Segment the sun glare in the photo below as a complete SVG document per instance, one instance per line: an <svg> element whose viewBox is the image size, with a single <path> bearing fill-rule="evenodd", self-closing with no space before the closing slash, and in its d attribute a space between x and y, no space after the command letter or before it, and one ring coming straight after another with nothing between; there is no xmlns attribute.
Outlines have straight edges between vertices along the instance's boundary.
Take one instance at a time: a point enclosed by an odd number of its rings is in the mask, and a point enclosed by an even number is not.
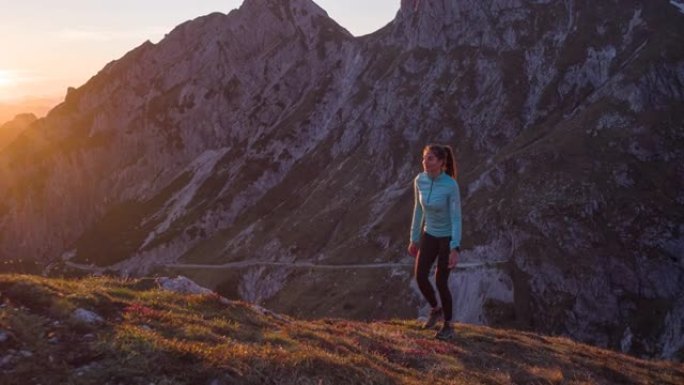
<svg viewBox="0 0 684 385"><path fill-rule="evenodd" d="M16 72L14 71L0 69L0 102L5 102L14 99L14 89L19 80Z"/></svg>
<svg viewBox="0 0 684 385"><path fill-rule="evenodd" d="M12 72L5 70L0 70L0 87L8 86L14 83L14 76Z"/></svg>

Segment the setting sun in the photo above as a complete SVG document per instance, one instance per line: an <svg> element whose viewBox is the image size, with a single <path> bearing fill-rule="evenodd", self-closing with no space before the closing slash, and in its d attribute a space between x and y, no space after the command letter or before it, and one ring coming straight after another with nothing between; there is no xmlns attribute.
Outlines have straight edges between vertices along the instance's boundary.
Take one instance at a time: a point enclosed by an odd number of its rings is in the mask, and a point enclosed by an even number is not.
<svg viewBox="0 0 684 385"><path fill-rule="evenodd" d="M14 82L15 78L14 74L10 71L4 70L0 70L0 87L2 87L10 85Z"/></svg>

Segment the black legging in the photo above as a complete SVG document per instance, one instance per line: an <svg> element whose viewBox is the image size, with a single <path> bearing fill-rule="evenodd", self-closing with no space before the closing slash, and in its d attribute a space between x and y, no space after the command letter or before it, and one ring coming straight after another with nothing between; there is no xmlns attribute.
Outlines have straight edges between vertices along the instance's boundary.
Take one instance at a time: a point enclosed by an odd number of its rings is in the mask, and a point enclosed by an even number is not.
<svg viewBox="0 0 684 385"><path fill-rule="evenodd" d="M415 275L418 286L423 295L433 308L438 306L433 287L429 281L428 276L435 259L437 259L436 280L437 289L438 289L444 313L444 320L449 323L452 318L452 298L448 284L448 280L450 271L448 264L450 250L449 245L451 237L435 237L424 232L420 244L420 252L415 265Z"/></svg>

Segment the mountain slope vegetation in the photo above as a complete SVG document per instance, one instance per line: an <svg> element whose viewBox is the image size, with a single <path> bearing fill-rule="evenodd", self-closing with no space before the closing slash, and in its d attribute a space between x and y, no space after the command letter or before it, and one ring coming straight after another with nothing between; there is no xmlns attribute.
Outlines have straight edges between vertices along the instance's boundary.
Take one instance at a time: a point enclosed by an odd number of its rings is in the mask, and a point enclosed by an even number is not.
<svg viewBox="0 0 684 385"><path fill-rule="evenodd" d="M0 372L3 384L327 384L679 384L684 381L684 365L672 362L644 360L558 338L502 329L460 324L456 325L457 337L446 343L433 338L434 331L422 330L416 320L393 320L363 323L337 319L301 320L277 314L249 303L227 300L215 294L190 295L163 290L151 279L127 279L96 277L77 279L42 278L37 276L0 274Z"/></svg>

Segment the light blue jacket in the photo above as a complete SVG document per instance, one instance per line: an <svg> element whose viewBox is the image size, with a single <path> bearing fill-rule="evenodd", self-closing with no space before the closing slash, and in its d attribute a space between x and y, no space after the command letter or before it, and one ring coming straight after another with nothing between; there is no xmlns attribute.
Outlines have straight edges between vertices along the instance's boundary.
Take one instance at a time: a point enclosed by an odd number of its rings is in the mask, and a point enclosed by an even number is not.
<svg viewBox="0 0 684 385"><path fill-rule="evenodd" d="M451 237L450 244L450 249L460 249L462 222L460 196L458 183L451 177L443 172L433 179L425 172L421 172L414 180L414 194L415 200L410 238L411 242L419 243L422 230L435 237Z"/></svg>

